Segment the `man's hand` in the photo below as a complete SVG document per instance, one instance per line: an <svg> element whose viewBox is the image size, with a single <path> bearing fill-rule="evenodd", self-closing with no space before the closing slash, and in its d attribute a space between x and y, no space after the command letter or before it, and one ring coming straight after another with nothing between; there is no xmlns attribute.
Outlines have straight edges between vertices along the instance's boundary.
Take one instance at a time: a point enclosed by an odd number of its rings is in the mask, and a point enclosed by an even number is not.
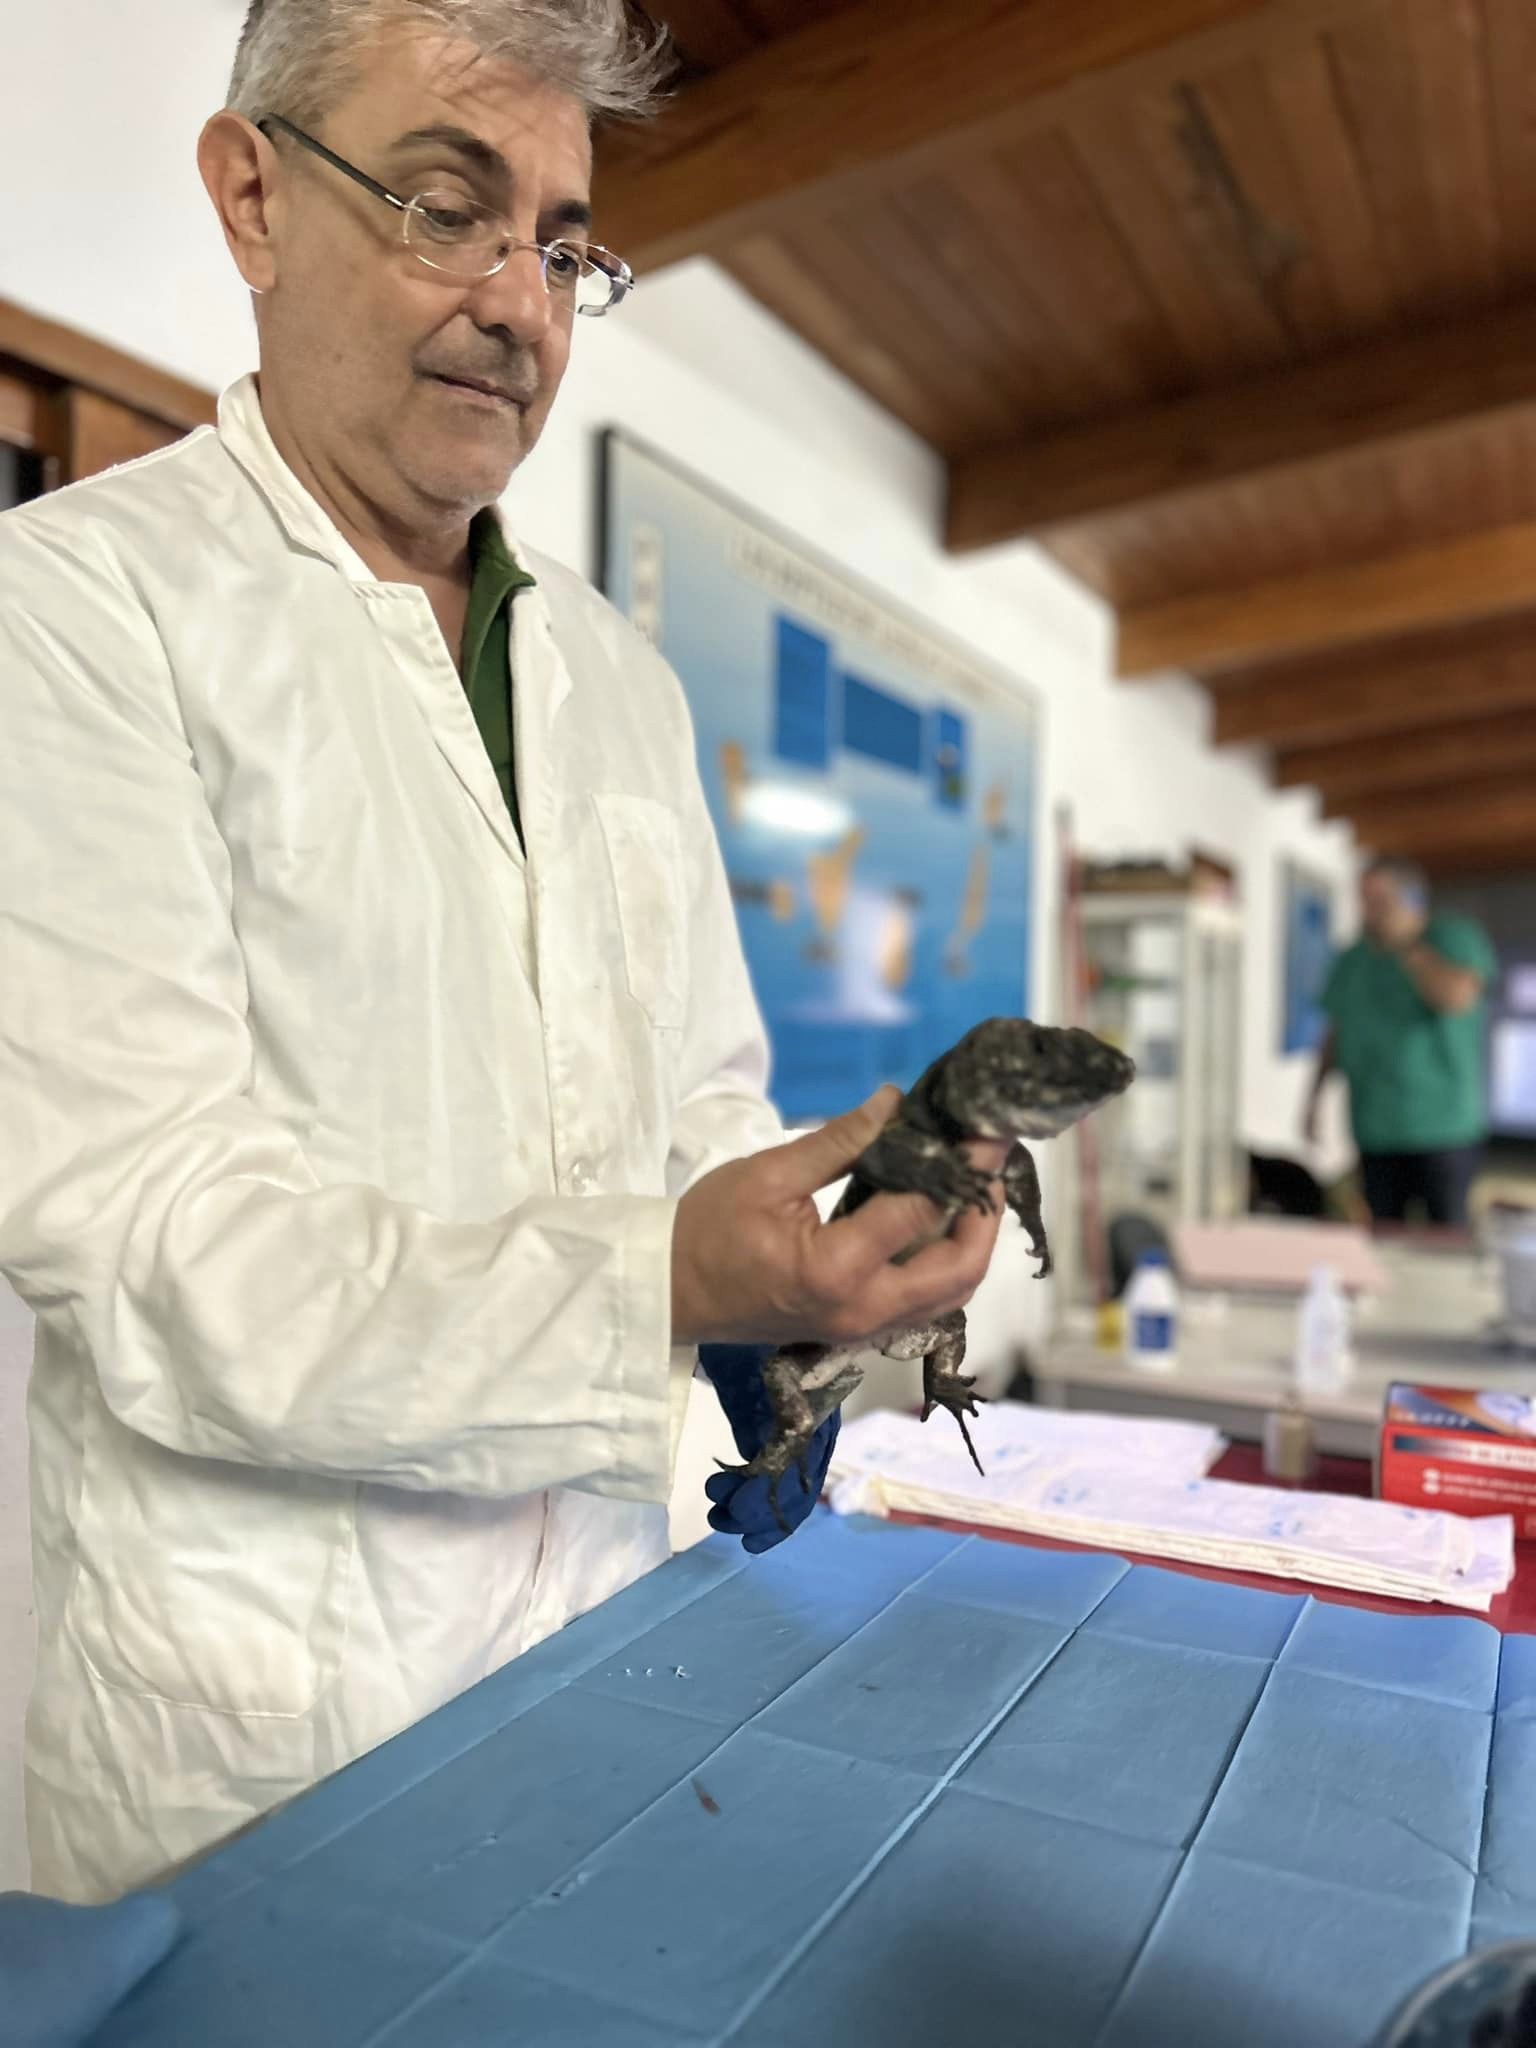
<svg viewBox="0 0 1536 2048"><path fill-rule="evenodd" d="M820 1425L805 1453L805 1485L796 1469L777 1483L766 1476L744 1477L740 1470L720 1470L706 1480L705 1491L710 1501L709 1524L716 1532L740 1538L747 1553L760 1554L781 1542L808 1518L820 1497L839 1432L842 1411L834 1410ZM714 1388L743 1462L750 1463L774 1433L778 1423L763 1380L763 1366L775 1348L771 1345L704 1345L700 1349L700 1366Z"/></svg>
<svg viewBox="0 0 1536 2048"><path fill-rule="evenodd" d="M1336 1070L1337 1036L1336 1027L1330 1023L1321 1046L1302 1123L1303 1137L1309 1146L1315 1147L1319 1142L1321 1101L1328 1077Z"/></svg>
<svg viewBox="0 0 1536 2048"><path fill-rule="evenodd" d="M1319 1143L1321 1099L1320 1091L1314 1091L1309 1097L1305 1107L1302 1122L1302 1134L1304 1141L1308 1146L1314 1147Z"/></svg>
<svg viewBox="0 0 1536 2048"><path fill-rule="evenodd" d="M1473 1010L1483 997L1483 979L1475 970L1459 966L1443 957L1421 939L1398 952L1398 961L1424 1002L1441 1014L1460 1015Z"/></svg>
<svg viewBox="0 0 1536 2048"><path fill-rule="evenodd" d="M93 2035L109 2013L162 1959L181 1936L183 1917L166 1893L138 1893L102 1907L77 1907L35 1894L0 1893L0 2010L5 2016L5 2041L12 2048L57 2048Z"/></svg>
<svg viewBox="0 0 1536 2048"><path fill-rule="evenodd" d="M1380 943L1387 951L1399 954L1405 953L1420 942L1427 928L1428 920L1426 912L1417 902L1398 897L1382 909L1376 923L1376 935Z"/></svg>
<svg viewBox="0 0 1536 2048"><path fill-rule="evenodd" d="M707 1342L856 1342L909 1323L926 1321L967 1303L986 1271L1002 1219L1001 1186L994 1186L992 1214L965 1211L945 1236L943 1212L918 1195L878 1194L847 1218L823 1224L812 1197L842 1177L890 1119L901 1096L888 1086L862 1106L804 1138L719 1168L699 1181L679 1202L672 1251L673 1339L679 1345ZM1000 1171L1009 1147L980 1141L967 1148L977 1166ZM891 1261L914 1246L924 1247L898 1267Z"/></svg>

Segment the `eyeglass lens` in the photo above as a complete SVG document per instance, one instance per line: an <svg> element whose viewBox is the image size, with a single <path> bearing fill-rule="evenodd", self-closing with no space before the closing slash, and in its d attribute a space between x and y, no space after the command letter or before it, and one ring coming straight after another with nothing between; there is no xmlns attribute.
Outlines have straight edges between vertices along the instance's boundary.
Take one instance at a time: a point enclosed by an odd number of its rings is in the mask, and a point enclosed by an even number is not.
<svg viewBox="0 0 1536 2048"><path fill-rule="evenodd" d="M525 246L508 238L504 217L459 193L431 192L418 195L410 204L405 219L407 245L423 262L449 275L467 280L488 277L499 269L514 249ZM575 244L557 241L542 251L546 282L552 295L573 300L581 311L606 311L615 296L614 279Z"/></svg>

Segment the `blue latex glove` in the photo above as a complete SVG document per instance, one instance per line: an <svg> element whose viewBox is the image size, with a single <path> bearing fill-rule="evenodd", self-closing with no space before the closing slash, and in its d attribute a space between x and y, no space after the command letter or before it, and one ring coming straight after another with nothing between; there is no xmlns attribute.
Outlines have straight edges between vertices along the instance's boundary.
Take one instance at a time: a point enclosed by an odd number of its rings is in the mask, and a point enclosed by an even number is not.
<svg viewBox="0 0 1536 2048"><path fill-rule="evenodd" d="M803 1488L798 1470L793 1467L778 1484L778 1511L788 1528L782 1528L774 1512L771 1481L762 1477L744 1479L738 1474L719 1472L706 1481L705 1492L713 1504L708 1519L716 1532L740 1537L747 1553L759 1554L778 1545L809 1516L820 1495L840 1428L840 1411L835 1411L818 1429L805 1456L810 1488ZM750 1462L775 1429L775 1422L763 1382L762 1367L775 1348L767 1345L705 1345L700 1348L700 1365L714 1387L743 1460Z"/></svg>
<svg viewBox="0 0 1536 2048"><path fill-rule="evenodd" d="M181 1933L181 1914L169 1898L161 1893L138 1894L106 1907L76 1907L29 1893L0 1893L0 2036L9 2048L77 2048L142 1978L161 1961Z"/></svg>
<svg viewBox="0 0 1536 2048"><path fill-rule="evenodd" d="M1520 2048L1536 2034L1536 1941L1516 1941L1474 1952L1444 1968L1408 2001L1382 2036L1376 2038L1375 2048Z"/></svg>

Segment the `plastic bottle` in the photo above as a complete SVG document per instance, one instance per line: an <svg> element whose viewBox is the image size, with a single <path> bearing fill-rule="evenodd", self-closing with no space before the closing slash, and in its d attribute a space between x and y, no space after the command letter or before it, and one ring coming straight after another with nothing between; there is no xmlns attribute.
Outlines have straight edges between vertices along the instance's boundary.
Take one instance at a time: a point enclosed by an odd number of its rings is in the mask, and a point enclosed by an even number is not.
<svg viewBox="0 0 1536 2048"><path fill-rule="evenodd" d="M1295 1382L1302 1395L1330 1395L1341 1391L1352 1371L1349 1304L1334 1269L1322 1264L1314 1269L1298 1311L1295 1353Z"/></svg>
<svg viewBox="0 0 1536 2048"><path fill-rule="evenodd" d="M1299 1394L1293 1390L1281 1408L1268 1414L1265 1421L1262 1468L1266 1478L1280 1485L1302 1487L1309 1485L1316 1475L1317 1461L1313 1425L1301 1406Z"/></svg>
<svg viewBox="0 0 1536 2048"><path fill-rule="evenodd" d="M1153 1249L1141 1257L1126 1289L1124 1299L1126 1361L1133 1368L1150 1372L1172 1371L1177 1361L1179 1297L1167 1252Z"/></svg>

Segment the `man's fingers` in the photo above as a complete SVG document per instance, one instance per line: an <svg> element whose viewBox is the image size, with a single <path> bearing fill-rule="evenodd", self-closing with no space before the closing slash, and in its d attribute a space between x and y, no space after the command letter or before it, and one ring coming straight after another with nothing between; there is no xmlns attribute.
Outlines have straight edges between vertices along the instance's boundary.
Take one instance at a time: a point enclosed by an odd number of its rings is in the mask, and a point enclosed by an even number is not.
<svg viewBox="0 0 1536 2048"><path fill-rule="evenodd" d="M1004 1208L1004 1193L1000 1180L991 1184L992 1214L968 1208L960 1213L946 1231L944 1212L927 1198L917 1193L883 1193L870 1199L851 1214L826 1225L821 1235L822 1248L836 1257L843 1288L859 1285L860 1280L892 1260L916 1253L946 1235L957 1243L990 1244L995 1238Z"/></svg>
<svg viewBox="0 0 1536 2048"><path fill-rule="evenodd" d="M969 1208L957 1218L947 1241L959 1251L989 1259L999 1234L1006 1207L1001 1182L993 1182L994 1206L990 1214Z"/></svg>
<svg viewBox="0 0 1536 2048"><path fill-rule="evenodd" d="M994 1212L989 1216L970 1209L956 1219L950 1234L942 1236L943 1214L919 1195L881 1196L821 1232L820 1247L835 1252L836 1262L827 1292L853 1310L861 1332L888 1326L892 1320L915 1319L953 1307L969 1296L986 1270L1002 1219L1001 1187L994 1185ZM911 1254L898 1264L891 1263L900 1254Z"/></svg>
<svg viewBox="0 0 1536 2048"><path fill-rule="evenodd" d="M1010 1141L974 1140L966 1143L964 1149L972 1165L994 1176L1000 1174L1014 1148Z"/></svg>
<svg viewBox="0 0 1536 2048"><path fill-rule="evenodd" d="M956 1290L969 1292L978 1284L988 1268L999 1233L1002 1206L990 1216L970 1210L957 1220L951 1235L928 1246L901 1267L893 1269L913 1296L919 1299L927 1292L947 1295Z"/></svg>
<svg viewBox="0 0 1536 2048"><path fill-rule="evenodd" d="M847 1174L858 1157L879 1136L901 1099L899 1089L887 1084L858 1108L833 1119L817 1131L779 1147L772 1156L788 1193L813 1194Z"/></svg>
<svg viewBox="0 0 1536 2048"><path fill-rule="evenodd" d="M986 1274L1000 1227L1000 1211L989 1217L970 1210L956 1222L953 1233L917 1252L912 1259L876 1277L867 1291L880 1327L916 1321L951 1310L967 1301Z"/></svg>
<svg viewBox="0 0 1536 2048"><path fill-rule="evenodd" d="M925 1197L917 1194L884 1194L871 1199L850 1216L828 1226L843 1256L849 1256L862 1270L872 1270L945 1234L945 1213Z"/></svg>
<svg viewBox="0 0 1536 2048"><path fill-rule="evenodd" d="M980 1276L973 1273L959 1274L951 1267L946 1283L943 1276L926 1274L919 1289L904 1269L896 1269L874 1282L861 1301L861 1319L875 1332L898 1332L929 1323L955 1309L963 1308L972 1298ZM842 1341L857 1341L856 1333L848 1332ZM871 1348L879 1349L878 1337L870 1338Z"/></svg>

